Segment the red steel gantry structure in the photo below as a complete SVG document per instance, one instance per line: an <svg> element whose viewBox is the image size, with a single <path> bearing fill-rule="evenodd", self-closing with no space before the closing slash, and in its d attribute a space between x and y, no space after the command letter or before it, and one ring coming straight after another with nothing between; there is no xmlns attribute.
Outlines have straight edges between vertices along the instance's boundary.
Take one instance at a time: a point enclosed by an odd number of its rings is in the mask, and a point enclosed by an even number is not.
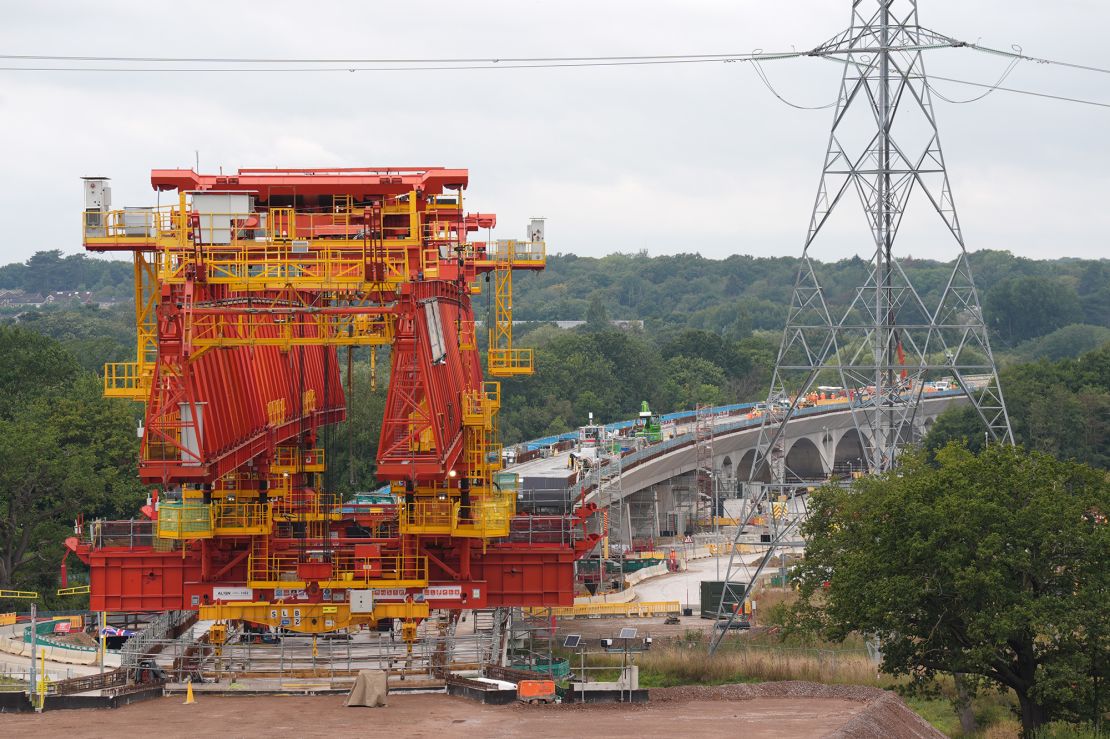
<svg viewBox="0 0 1110 739"><path fill-rule="evenodd" d="M493 286L487 370L495 377L531 373L532 350L512 347L511 271L544 268L543 222L532 221L527 241L470 242L468 234L495 226L496 216L462 210L468 170L439 168L242 169L235 175L200 175L190 170L153 170L153 189L177 193L171 206L112 210L106 178L85 178L84 244L92 252L131 251L135 267L137 359L105 366L105 394L146 403L138 474L154 488L142 522L81 522L66 547L90 566L90 608L118 613L198 608L204 618L245 620L314 634L391 617L404 619L410 628L433 609L566 605L573 603L573 564L598 538L586 532L587 508L565 517L516 515L516 491L503 474L497 431L500 385L483 379L472 300L484 279ZM325 450L318 445L321 428L345 419L345 401L337 347L391 347L389 383L377 457L377 477L390 481L394 503L351 503L321 488Z"/></svg>

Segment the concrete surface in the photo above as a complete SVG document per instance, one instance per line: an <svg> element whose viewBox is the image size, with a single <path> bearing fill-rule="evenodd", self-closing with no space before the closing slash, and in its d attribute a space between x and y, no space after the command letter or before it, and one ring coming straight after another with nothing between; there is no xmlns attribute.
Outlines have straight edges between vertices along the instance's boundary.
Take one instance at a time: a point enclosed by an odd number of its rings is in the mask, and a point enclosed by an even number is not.
<svg viewBox="0 0 1110 739"><path fill-rule="evenodd" d="M656 601L677 601L695 608L700 604L700 582L707 580L723 579L728 569L729 558L725 556L690 560L687 571L664 575L646 580L636 585L636 600L647 602ZM743 555L746 563L757 563L763 554Z"/></svg>
<svg viewBox="0 0 1110 739"><path fill-rule="evenodd" d="M345 708L343 696L287 697L228 697L200 696L194 705L184 705L178 695L109 711L74 710L49 712L39 715L15 715L0 717L0 725L13 736L60 737L144 736L185 737L217 733L229 736L283 735L309 737L371 736L442 737L566 737L570 736L641 737L672 736L678 726L683 736L797 739L819 736L835 730L864 709L864 704L843 699L759 698L740 702L718 701L668 702L660 705L536 706L485 706L460 698L438 695L393 695L384 708Z"/></svg>

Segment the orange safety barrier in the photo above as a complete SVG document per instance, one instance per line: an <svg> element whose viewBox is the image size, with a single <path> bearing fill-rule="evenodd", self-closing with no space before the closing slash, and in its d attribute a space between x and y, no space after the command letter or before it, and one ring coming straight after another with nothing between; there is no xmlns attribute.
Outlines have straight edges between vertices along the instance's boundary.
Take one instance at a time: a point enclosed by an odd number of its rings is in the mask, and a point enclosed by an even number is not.
<svg viewBox="0 0 1110 739"><path fill-rule="evenodd" d="M518 699L525 702L553 701L555 697L555 683L551 680L522 680L518 685Z"/></svg>

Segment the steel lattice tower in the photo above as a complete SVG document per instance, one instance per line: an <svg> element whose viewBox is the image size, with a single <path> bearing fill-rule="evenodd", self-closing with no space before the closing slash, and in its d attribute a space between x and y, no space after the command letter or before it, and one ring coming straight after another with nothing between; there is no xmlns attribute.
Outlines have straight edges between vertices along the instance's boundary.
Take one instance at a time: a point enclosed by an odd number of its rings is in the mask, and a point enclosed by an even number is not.
<svg viewBox="0 0 1110 739"><path fill-rule="evenodd" d="M947 174L923 58L924 49L955 42L918 25L917 0L853 0L851 28L816 49L815 54L843 61L844 71L823 170L769 394L768 407L780 409L764 416L752 479L768 464L773 482L787 481L782 441L803 397L825 376L847 389L864 389L850 405L869 473L890 469L904 445L918 440L920 424L915 422L925 380L944 374L953 376L978 413L993 440L1012 442L1012 433ZM855 290L850 306L839 316L830 308L809 251L833 212L852 189L859 196L874 244L867 280ZM936 305L927 307L901 263L894 246L908 202L915 188L943 223L956 245L955 265ZM850 119L862 111L873 129L861 144L852 145Z"/></svg>
<svg viewBox="0 0 1110 739"><path fill-rule="evenodd" d="M786 464L786 438L801 401L824 380L852 391L850 407L868 473L884 472L894 466L900 449L920 439L921 427L917 414L925 382L942 375L952 376L976 410L992 440L1013 443L1013 437L948 178L922 53L927 49L958 46L959 42L919 26L917 0L853 0L850 28L813 50L812 55L842 62L844 69L821 177L748 481L767 480L770 484L748 484L743 522L759 512L770 513L774 501L790 500L787 514L772 531L765 562L777 546L794 537L805 514L804 498L793 499L793 492L814 482L792 472ZM842 313L831 309L809 252L831 216L851 190L859 196L874 244L867 276ZM955 263L935 305L927 306L901 263L895 245L906 207L915 190L937 215L954 242ZM725 580L730 581L748 569L732 557ZM746 528L740 525L736 538L738 543Z"/></svg>

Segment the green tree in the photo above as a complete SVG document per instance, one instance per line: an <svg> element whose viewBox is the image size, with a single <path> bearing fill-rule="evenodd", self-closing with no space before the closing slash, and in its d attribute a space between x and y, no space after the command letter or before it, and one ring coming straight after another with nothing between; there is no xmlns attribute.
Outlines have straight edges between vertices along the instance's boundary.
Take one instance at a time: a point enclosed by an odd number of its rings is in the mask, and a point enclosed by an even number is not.
<svg viewBox="0 0 1110 739"><path fill-rule="evenodd" d="M1041 361L1004 368L1000 377L1016 441L1025 447L1110 470L1110 344L1100 349L1075 358L1052 363ZM983 426L974 409L964 406L950 409L940 416L925 440L926 447L934 452L954 440L965 443L975 451L983 445Z"/></svg>
<svg viewBox="0 0 1110 739"><path fill-rule="evenodd" d="M102 398L100 381L92 374L83 374L71 385L41 394L0 421L0 586L49 591L55 586L57 569L63 552L63 540L77 514L111 517L132 516L146 494L136 475L135 465L138 451L134 410L129 404Z"/></svg>
<svg viewBox="0 0 1110 739"><path fill-rule="evenodd" d="M1061 280L1036 276L1006 279L987 292L984 302L984 313L989 326L1005 343L1012 344L1045 335L1068 324L1082 322L1083 310L1075 288Z"/></svg>
<svg viewBox="0 0 1110 739"><path fill-rule="evenodd" d="M83 368L89 371L101 373L105 362L133 360L135 355L135 313L132 305L118 305L104 310L92 304L78 307L24 312L13 320L14 325L59 341L77 360Z"/></svg>
<svg viewBox="0 0 1110 739"><path fill-rule="evenodd" d="M325 489L346 495L375 488L379 482L376 477L376 457L384 411L388 379L389 357L385 351L379 361L376 388L371 391L369 367L364 363L355 366L352 381L348 383L344 363L344 389L347 405L346 419L334 427L326 427L320 432L327 456Z"/></svg>
<svg viewBox="0 0 1110 739"><path fill-rule="evenodd" d="M82 371L73 356L57 342L19 326L0 326L0 587L50 591L54 587L64 539L76 515L131 517L145 493L136 476L138 441L135 432L137 407L129 403L102 398L102 383L96 375Z"/></svg>
<svg viewBox="0 0 1110 739"><path fill-rule="evenodd" d="M722 369L730 376L740 376L746 374L751 368L748 357L738 352L734 343L717 334L702 330L687 329L665 343L662 348L662 355L666 360L678 356L703 359Z"/></svg>
<svg viewBox="0 0 1110 739"><path fill-rule="evenodd" d="M34 331L21 327L0 325L0 418L6 418L36 397L72 383L81 371L73 356L58 343Z"/></svg>
<svg viewBox="0 0 1110 739"><path fill-rule="evenodd" d="M801 598L793 614L794 625L806 625L837 641L856 631L880 639L884 671L914 677L913 686L924 687L938 672L965 675L972 686L988 683L1014 690L1026 733L1050 719L1093 720L1106 708L1110 645L1110 567L1110 484L1104 472L1019 448L995 445L978 455L954 445L939 451L933 464L922 454L908 454L897 472L856 481L851 489L828 486L813 496L810 518L803 529L808 538L806 557L798 570Z"/></svg>
<svg viewBox="0 0 1110 739"><path fill-rule="evenodd" d="M1086 324L1071 324L1046 335L1022 344L1016 350L1016 355L1025 361L1034 361L1039 358L1053 361L1074 357L1097 349L1110 342L1110 327Z"/></svg>
<svg viewBox="0 0 1110 739"><path fill-rule="evenodd" d="M606 331L611 329L610 321L604 301L600 295L595 294L591 300L586 315L586 326L587 330L595 332Z"/></svg>
<svg viewBox="0 0 1110 739"><path fill-rule="evenodd" d="M690 409L701 403L715 405L724 401L722 389L726 381L725 373L721 368L709 361L697 357L676 356L665 362L664 396L667 408Z"/></svg>

